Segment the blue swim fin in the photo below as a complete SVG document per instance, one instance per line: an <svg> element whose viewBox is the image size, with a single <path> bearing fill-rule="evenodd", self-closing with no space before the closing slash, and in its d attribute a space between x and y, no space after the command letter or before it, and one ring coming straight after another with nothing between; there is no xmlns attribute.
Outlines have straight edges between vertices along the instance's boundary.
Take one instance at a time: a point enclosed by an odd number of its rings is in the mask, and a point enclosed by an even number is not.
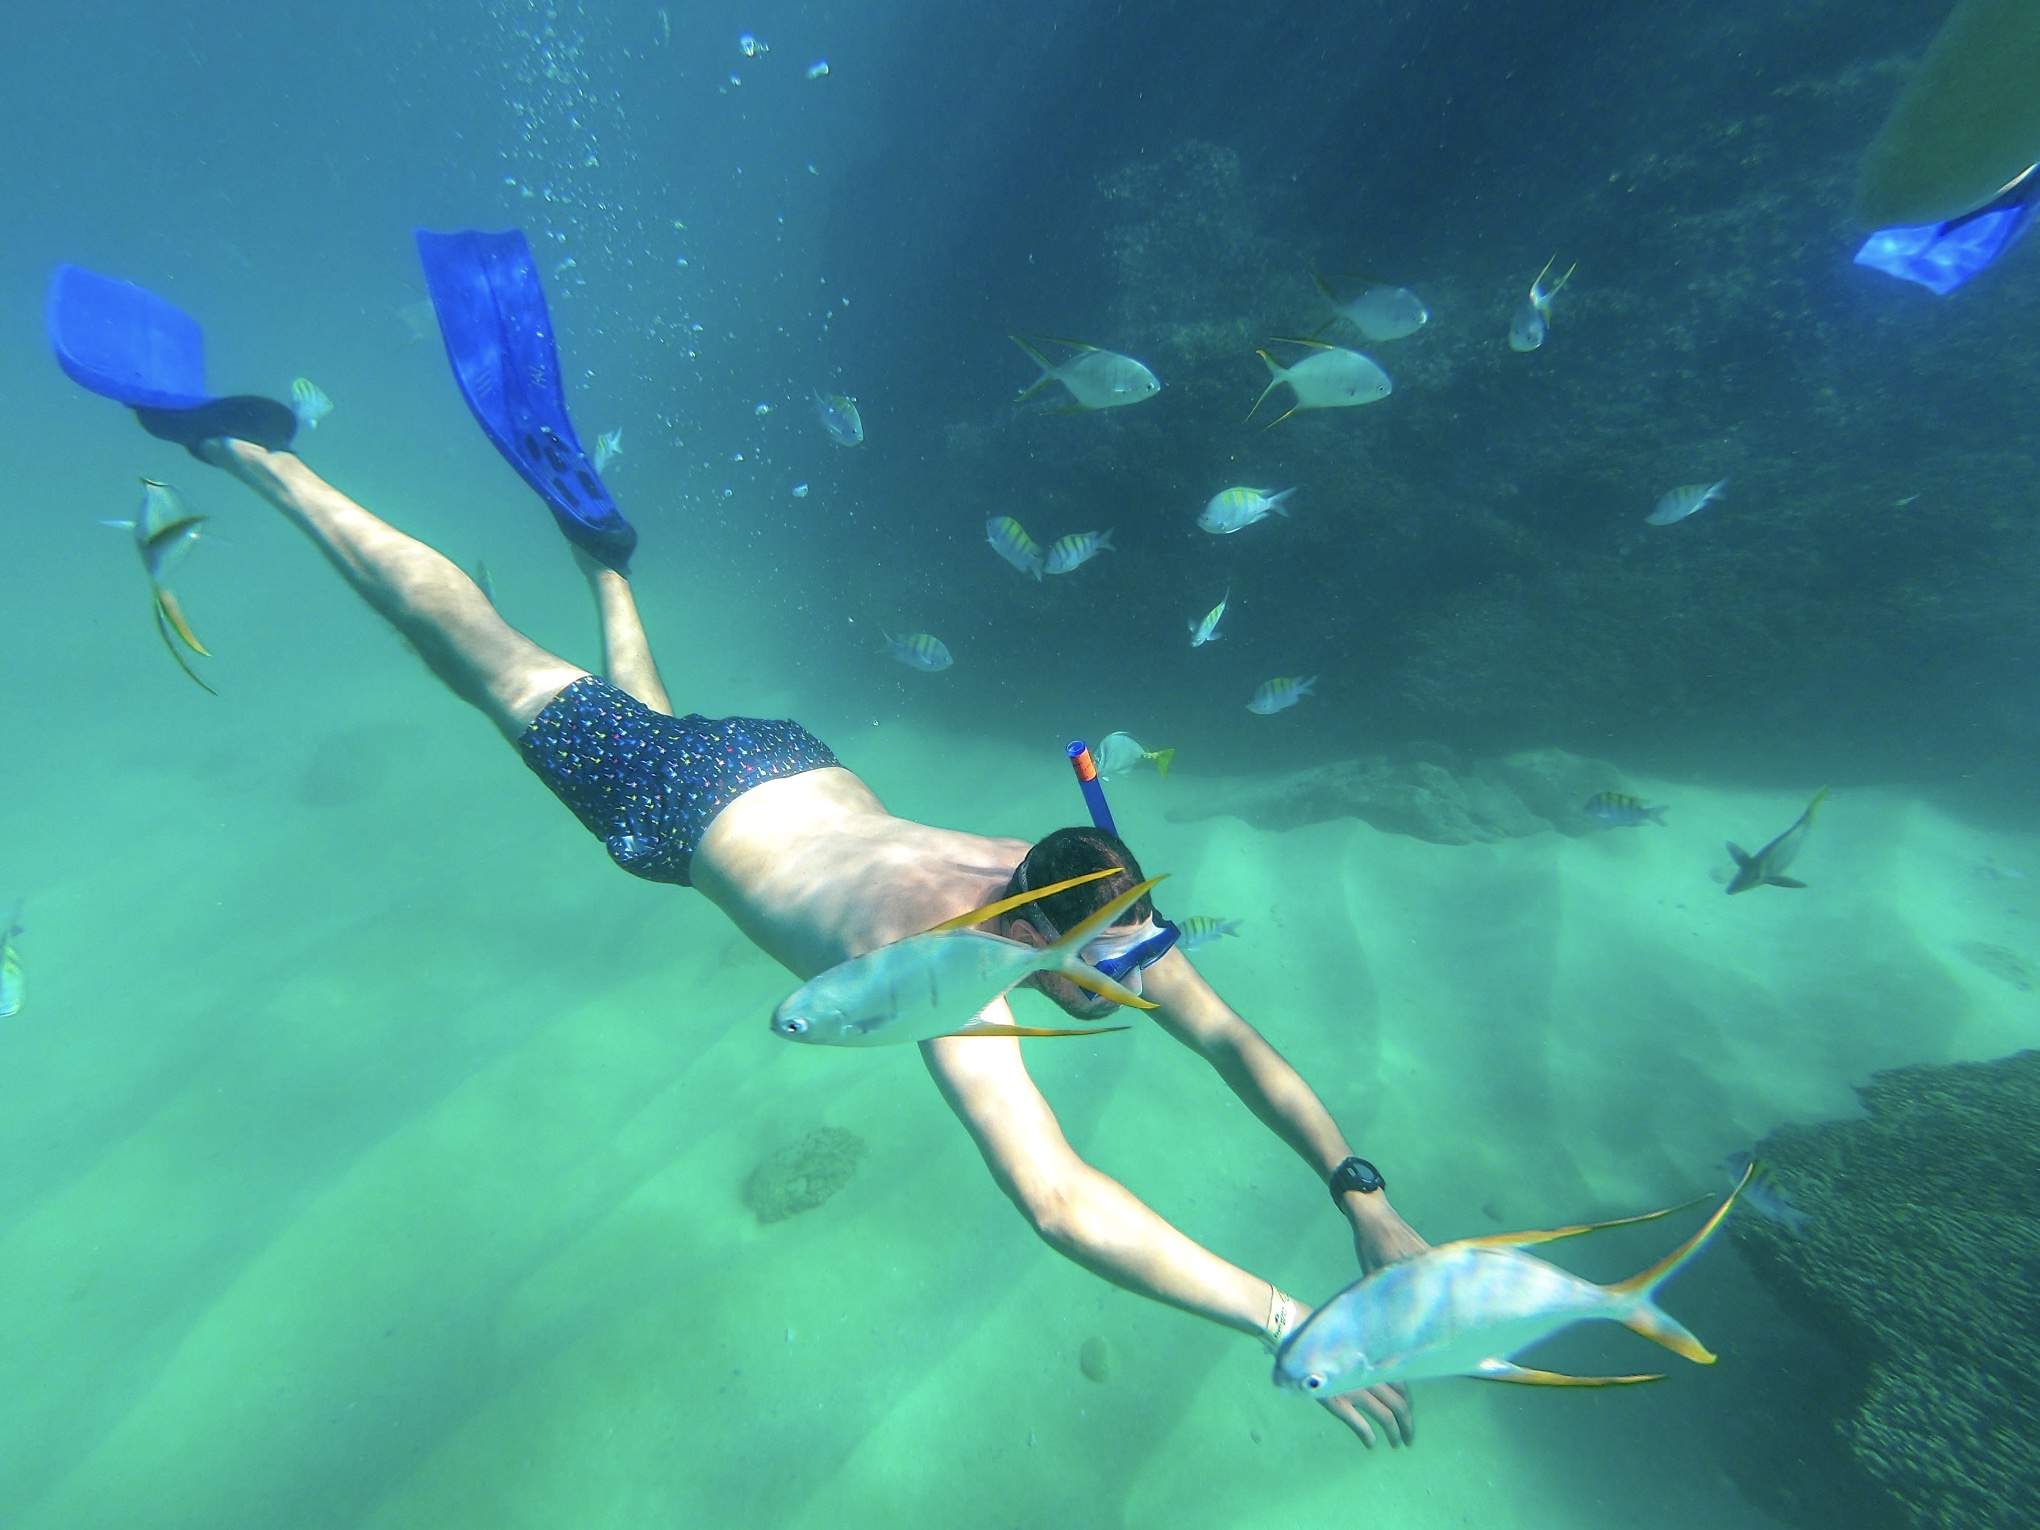
<svg viewBox="0 0 2040 1530"><path fill-rule="evenodd" d="M551 322L534 262L523 233L515 229L497 234L469 231L447 234L416 230L415 238L454 377L475 418L498 451L548 504L565 536L608 567L626 573L637 534L609 496L577 438L567 410Z"/></svg>
<svg viewBox="0 0 2040 1530"><path fill-rule="evenodd" d="M1855 262L1928 288L1945 296L1992 264L2027 230L2040 206L2040 166L2034 166L2012 182L1984 207L1943 223L1881 229L1872 234L1854 257Z"/></svg>
<svg viewBox="0 0 2040 1530"><path fill-rule="evenodd" d="M56 269L46 303L46 333L61 369L81 386L132 408L148 432L186 446L196 456L203 440L231 435L277 451L289 446L298 424L294 413L282 402L254 396L211 397L206 388L202 331L189 315L144 288L66 264Z"/></svg>

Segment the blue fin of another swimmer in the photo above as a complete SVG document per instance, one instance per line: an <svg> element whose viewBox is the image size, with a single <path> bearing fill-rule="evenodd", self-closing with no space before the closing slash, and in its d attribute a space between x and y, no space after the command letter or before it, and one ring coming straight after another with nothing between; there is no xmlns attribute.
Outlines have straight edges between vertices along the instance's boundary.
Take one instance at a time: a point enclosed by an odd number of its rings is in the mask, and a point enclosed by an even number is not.
<svg viewBox="0 0 2040 1530"><path fill-rule="evenodd" d="M521 230L500 233L415 231L416 241L432 301L455 378L475 418L496 448L550 507L564 534L602 563L623 573L636 543L636 533L609 496L577 438L567 410L551 322L531 252Z"/></svg>
<svg viewBox="0 0 2040 1530"><path fill-rule="evenodd" d="M1855 262L1926 287L1940 296L1955 290L1994 262L2026 231L2040 209L2040 165L2030 168L1982 208L1940 224L1886 228L1873 233L1854 256Z"/></svg>
<svg viewBox="0 0 2040 1530"><path fill-rule="evenodd" d="M53 277L46 305L46 333L61 369L81 386L132 408L149 433L182 444L197 454L201 441L232 435L276 450L289 446L298 423L291 409L277 401L253 396L212 397L206 389L203 336L196 321L169 302L139 286L66 264Z"/></svg>

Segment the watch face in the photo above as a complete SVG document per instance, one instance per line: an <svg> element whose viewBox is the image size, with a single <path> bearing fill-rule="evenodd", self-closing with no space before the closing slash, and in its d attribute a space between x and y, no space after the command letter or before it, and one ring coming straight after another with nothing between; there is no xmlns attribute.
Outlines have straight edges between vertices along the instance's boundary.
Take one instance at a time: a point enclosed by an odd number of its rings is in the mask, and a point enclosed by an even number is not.
<svg viewBox="0 0 2040 1530"><path fill-rule="evenodd" d="M1353 1191L1373 1193L1384 1189L1385 1181L1375 1166L1365 1160L1355 1157L1343 1161L1333 1175L1333 1187L1335 1195Z"/></svg>

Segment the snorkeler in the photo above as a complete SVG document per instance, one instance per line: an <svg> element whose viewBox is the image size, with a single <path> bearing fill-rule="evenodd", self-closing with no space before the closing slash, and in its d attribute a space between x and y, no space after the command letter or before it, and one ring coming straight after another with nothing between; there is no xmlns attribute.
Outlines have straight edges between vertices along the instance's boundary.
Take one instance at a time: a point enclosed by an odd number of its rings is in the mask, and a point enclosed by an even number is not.
<svg viewBox="0 0 2040 1530"><path fill-rule="evenodd" d="M450 690L485 714L624 869L641 878L698 888L759 947L803 979L1001 898L1108 869L1112 874L1020 906L988 922L993 933L1045 947L1145 878L1122 841L1094 827L1058 830L1032 846L899 819L815 737L792 721L674 716L625 576L636 535L593 473L567 417L544 299L521 234L419 236L433 298L461 389L491 439L552 509L589 583L601 618L605 675L592 675L518 634L459 566L350 501L290 452L290 411L206 394L196 325L143 289L66 267L52 290L48 325L61 365L82 385L137 408L146 427L237 477L304 531L361 597L407 639ZM1189 1238L1073 1151L1010 1035L926 1040L925 1063L999 1184L1039 1235L1062 1255L1122 1287L1275 1344L1310 1310ZM1310 1086L1190 966L1141 897L1084 949L1085 959L1144 994L1163 1030L1204 1057L1236 1095L1329 1185L1365 1271L1417 1254L1427 1246L1389 1204L1379 1172L1355 1155ZM1379 1385L1325 1403L1365 1444L1414 1438L1406 1391ZM1073 1017L1092 1020L1114 1008L1052 970L1025 979ZM1004 997L981 1018L1011 1023Z"/></svg>

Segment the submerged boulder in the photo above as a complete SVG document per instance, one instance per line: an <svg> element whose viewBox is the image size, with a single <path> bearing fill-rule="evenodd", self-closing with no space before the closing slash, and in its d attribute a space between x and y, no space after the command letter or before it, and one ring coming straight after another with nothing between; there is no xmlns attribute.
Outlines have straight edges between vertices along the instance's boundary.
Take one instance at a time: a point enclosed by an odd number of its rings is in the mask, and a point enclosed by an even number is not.
<svg viewBox="0 0 2040 1530"><path fill-rule="evenodd" d="M1997 1062L1902 1069L1880 1074L1863 1092L1866 1118L1779 1130L1757 1153L1807 1221L1801 1230L1756 1215L1736 1220L1737 1242L1788 1310L1832 1341L1838 1354L1863 1354L1870 1366L1860 1402L1834 1425L1864 1471L1888 1491L1912 1524L1944 1530L1993 1530L2030 1523L2040 1496L2040 1084L2040 1053L2026 1052Z"/></svg>

